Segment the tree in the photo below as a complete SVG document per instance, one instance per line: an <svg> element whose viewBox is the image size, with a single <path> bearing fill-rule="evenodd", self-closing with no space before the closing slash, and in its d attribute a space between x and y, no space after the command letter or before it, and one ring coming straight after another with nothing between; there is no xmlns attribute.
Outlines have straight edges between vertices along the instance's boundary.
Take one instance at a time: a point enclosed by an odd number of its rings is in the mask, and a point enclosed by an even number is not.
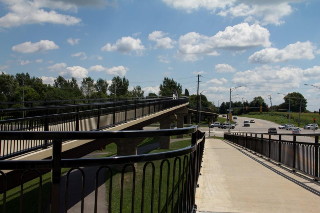
<svg viewBox="0 0 320 213"><path fill-rule="evenodd" d="M302 112L306 111L307 101L301 93L295 92L291 92L293 93L289 93L284 97L284 101L286 101L278 106L280 107L278 108L287 109L289 110L289 101L290 103L290 111L297 112L299 112L300 111L300 107L301 105L301 112Z"/></svg>
<svg viewBox="0 0 320 213"><path fill-rule="evenodd" d="M149 93L147 97L158 97L158 95L154 93Z"/></svg>
<svg viewBox="0 0 320 213"><path fill-rule="evenodd" d="M107 81L100 78L99 78L96 83L95 86L95 88L97 92L101 92L101 93L106 95L107 93L108 88L108 84Z"/></svg>
<svg viewBox="0 0 320 213"><path fill-rule="evenodd" d="M136 86L136 88L135 86L131 92L130 90L130 96L133 97L137 97L141 98L144 97L144 92L141 88L141 86Z"/></svg>
<svg viewBox="0 0 320 213"><path fill-rule="evenodd" d="M94 82L94 80L90 77L86 77L85 79L84 77L81 83L81 90L85 97L87 98L91 98L91 97L95 91Z"/></svg>
<svg viewBox="0 0 320 213"><path fill-rule="evenodd" d="M15 91L18 87L19 86L18 83L14 77L14 76L3 73L0 76L0 100L3 101L11 101L12 97L13 98ZM19 101L21 101L20 99Z"/></svg>
<svg viewBox="0 0 320 213"><path fill-rule="evenodd" d="M108 87L111 96L116 97L124 97L128 95L128 92L129 82L125 77L121 78L119 76L112 78L112 84Z"/></svg>
<svg viewBox="0 0 320 213"><path fill-rule="evenodd" d="M182 86L178 83L172 79L165 77L162 84L160 86L160 90L159 95L162 96L172 96L173 93L177 93L179 97L182 93Z"/></svg>
<svg viewBox="0 0 320 213"><path fill-rule="evenodd" d="M188 97L189 96L189 92L188 89L185 89L185 91L184 95Z"/></svg>
<svg viewBox="0 0 320 213"><path fill-rule="evenodd" d="M260 110L260 106L263 108L261 109L266 109L267 107L267 105L264 100L261 96L257 96L259 97L254 97L254 98L249 104L249 106L253 108L253 109L249 111L258 111Z"/></svg>

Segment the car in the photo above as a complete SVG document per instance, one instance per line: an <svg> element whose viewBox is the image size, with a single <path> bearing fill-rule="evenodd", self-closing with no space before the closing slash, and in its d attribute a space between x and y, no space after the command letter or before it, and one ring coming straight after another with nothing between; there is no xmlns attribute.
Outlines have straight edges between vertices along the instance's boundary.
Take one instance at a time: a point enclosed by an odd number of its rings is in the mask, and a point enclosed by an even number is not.
<svg viewBox="0 0 320 213"><path fill-rule="evenodd" d="M279 126L278 125L278 129L285 129L285 128L287 124L283 124Z"/></svg>
<svg viewBox="0 0 320 213"><path fill-rule="evenodd" d="M245 120L243 124L243 127L250 127L250 122L247 120Z"/></svg>
<svg viewBox="0 0 320 213"><path fill-rule="evenodd" d="M237 119L236 115L235 117L234 115L233 119Z"/></svg>
<svg viewBox="0 0 320 213"><path fill-rule="evenodd" d="M295 127L293 128L292 129L292 134L300 134L301 130L299 129L301 128Z"/></svg>
<svg viewBox="0 0 320 213"><path fill-rule="evenodd" d="M254 120L250 120L250 123L255 123L255 121Z"/></svg>
<svg viewBox="0 0 320 213"><path fill-rule="evenodd" d="M223 125L222 123L222 128L225 129L229 129L230 126L230 130L231 129L234 129L235 127L235 125L234 124L230 124L230 125L228 123L224 123Z"/></svg>
<svg viewBox="0 0 320 213"><path fill-rule="evenodd" d="M221 116L226 117L225 113L224 115Z"/></svg>
<svg viewBox="0 0 320 213"><path fill-rule="evenodd" d="M269 128L268 131L269 134L277 134L277 129L275 128Z"/></svg>
<svg viewBox="0 0 320 213"><path fill-rule="evenodd" d="M312 123L310 124L308 124L304 126L304 130L305 129L317 130L318 128L318 124Z"/></svg>
<svg viewBox="0 0 320 213"><path fill-rule="evenodd" d="M220 122L215 122L208 127L211 127L209 128L220 127L221 123L220 125Z"/></svg>
<svg viewBox="0 0 320 213"><path fill-rule="evenodd" d="M294 125L290 124L286 124L285 127L286 130L292 130L294 127Z"/></svg>

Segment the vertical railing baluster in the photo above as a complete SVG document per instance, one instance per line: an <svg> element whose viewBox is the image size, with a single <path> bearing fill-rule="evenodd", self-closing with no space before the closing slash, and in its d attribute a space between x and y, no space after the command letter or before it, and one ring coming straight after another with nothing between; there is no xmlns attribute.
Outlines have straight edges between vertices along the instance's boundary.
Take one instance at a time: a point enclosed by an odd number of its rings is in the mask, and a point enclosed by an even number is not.
<svg viewBox="0 0 320 213"><path fill-rule="evenodd" d="M51 198L51 212L55 213L56 212L60 212L60 188L61 168L61 158L62 144L62 140L55 140L51 143L53 143L52 156L52 164L51 179L52 183Z"/></svg>
<svg viewBox="0 0 320 213"><path fill-rule="evenodd" d="M317 136L319 135L315 136L315 143L314 147L315 151L315 155L314 155L315 157L314 159L315 163L314 161L315 166L314 167L314 171L315 179L317 180L319 177L319 136Z"/></svg>

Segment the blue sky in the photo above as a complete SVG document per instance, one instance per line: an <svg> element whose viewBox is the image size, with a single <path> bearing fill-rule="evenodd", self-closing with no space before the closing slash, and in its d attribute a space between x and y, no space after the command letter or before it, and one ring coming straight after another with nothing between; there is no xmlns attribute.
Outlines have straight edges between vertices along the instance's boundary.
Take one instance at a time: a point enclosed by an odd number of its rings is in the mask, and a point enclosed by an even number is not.
<svg viewBox="0 0 320 213"><path fill-rule="evenodd" d="M268 97L272 97L272 104L283 103L283 97L280 93L300 92L308 99L308 110L318 110L320 106L320 89L305 84L320 86L320 30L319 26L320 14L320 1L314 0L152 0L0 0L0 37L1 41L0 58L0 71L10 74L27 72L32 76L41 77L45 83L52 83L53 79L61 75L68 79L74 76L80 82L85 77L101 78L109 80L118 75L127 77L131 87L140 85L147 95L150 91L157 93L164 77L173 78L192 94L196 93L197 74L201 75L200 91L216 104L229 100L229 88L243 86L233 91L233 100L238 101L246 100L251 101L255 96L262 96L270 106Z"/></svg>

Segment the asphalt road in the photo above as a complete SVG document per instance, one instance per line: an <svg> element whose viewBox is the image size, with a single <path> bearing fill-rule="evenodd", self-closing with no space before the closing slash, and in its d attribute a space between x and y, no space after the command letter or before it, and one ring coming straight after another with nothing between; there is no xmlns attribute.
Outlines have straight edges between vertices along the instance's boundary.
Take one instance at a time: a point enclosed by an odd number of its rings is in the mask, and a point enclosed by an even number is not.
<svg viewBox="0 0 320 213"><path fill-rule="evenodd" d="M233 120L238 123L237 124L235 128L236 129L231 129L231 132L240 132L261 133L266 133L268 132L268 128L272 127L277 128L277 132L280 133L291 134L291 131L289 130L282 129L278 129L279 124L277 124L273 122L268 121L259 119L255 119L244 117L236 117L238 118ZM224 132L228 132L228 129L222 129L215 127L214 128L210 128L210 136L214 135L218 136L223 137ZM297 136L297 141L306 142L314 142L314 139L310 137L300 136L298 138ZM312 130L307 130L300 128L301 130L301 134L305 134L320 133L319 129L314 131ZM243 124L244 120L254 120L254 123L250 123L250 127L243 127ZM200 127L200 130L206 132L208 136L209 134L209 128L207 127ZM293 136L284 136L283 139L288 140L292 140ZM278 136L273 136L276 137Z"/></svg>

